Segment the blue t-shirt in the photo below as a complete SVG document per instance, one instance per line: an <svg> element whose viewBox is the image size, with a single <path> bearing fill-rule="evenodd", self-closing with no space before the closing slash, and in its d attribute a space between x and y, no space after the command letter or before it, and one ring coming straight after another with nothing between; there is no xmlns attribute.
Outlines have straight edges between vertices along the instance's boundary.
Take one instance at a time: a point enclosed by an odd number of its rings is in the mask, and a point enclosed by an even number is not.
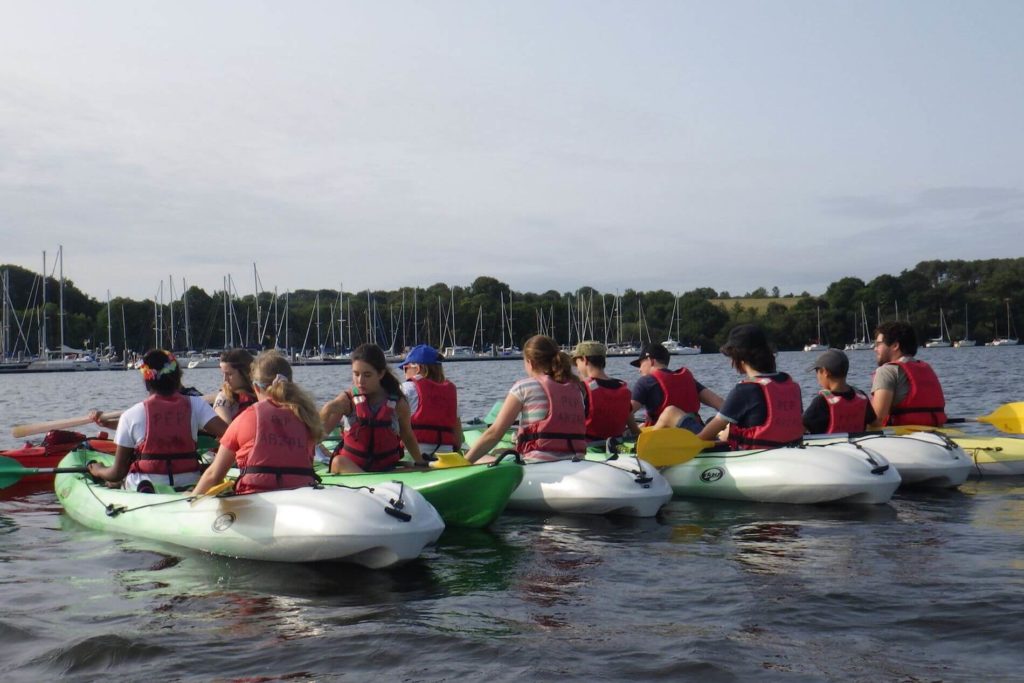
<svg viewBox="0 0 1024 683"><path fill-rule="evenodd" d="M767 419L767 409L762 388L757 384L745 382L741 380L729 393L717 415L730 423L742 427L754 427L764 424ZM777 381L784 381L790 378L788 374L779 372L761 374L757 377L764 377Z"/></svg>
<svg viewBox="0 0 1024 683"><path fill-rule="evenodd" d="M652 375L640 376L634 384L631 390L631 399L641 404L649 415L657 415L660 408L664 400L664 394L656 379ZM705 386L695 380L696 388L698 395L705 389Z"/></svg>

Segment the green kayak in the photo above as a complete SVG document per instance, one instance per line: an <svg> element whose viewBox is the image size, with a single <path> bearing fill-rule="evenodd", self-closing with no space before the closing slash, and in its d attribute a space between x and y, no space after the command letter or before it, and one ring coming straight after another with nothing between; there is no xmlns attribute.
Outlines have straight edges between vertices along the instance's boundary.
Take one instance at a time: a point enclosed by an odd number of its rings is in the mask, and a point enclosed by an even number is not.
<svg viewBox="0 0 1024 683"><path fill-rule="evenodd" d="M520 466L501 466L479 465L421 470L404 469L390 472L353 474L328 474L324 465L317 463L317 471L325 486L345 486L349 487L370 486L393 481L400 482L416 490L435 507L448 526L479 528L487 526L501 514L513 492L522 480L524 469Z"/></svg>

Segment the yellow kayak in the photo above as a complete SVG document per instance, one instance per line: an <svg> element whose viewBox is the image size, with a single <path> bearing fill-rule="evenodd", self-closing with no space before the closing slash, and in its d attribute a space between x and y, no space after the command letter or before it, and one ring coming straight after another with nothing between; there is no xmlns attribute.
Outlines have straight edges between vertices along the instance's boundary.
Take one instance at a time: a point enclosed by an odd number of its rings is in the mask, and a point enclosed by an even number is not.
<svg viewBox="0 0 1024 683"><path fill-rule="evenodd" d="M983 436L953 436L952 440L958 444L974 462L974 473L983 476L1003 476L1024 475L1024 438L996 436L987 437Z"/></svg>

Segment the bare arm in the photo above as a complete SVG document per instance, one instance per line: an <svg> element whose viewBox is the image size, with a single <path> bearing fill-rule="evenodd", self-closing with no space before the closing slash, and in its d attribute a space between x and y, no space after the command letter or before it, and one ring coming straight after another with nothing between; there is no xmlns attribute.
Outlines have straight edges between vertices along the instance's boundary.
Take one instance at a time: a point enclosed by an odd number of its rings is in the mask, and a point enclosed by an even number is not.
<svg viewBox="0 0 1024 683"><path fill-rule="evenodd" d="M213 461L200 478L190 495L199 495L203 494L211 488L223 481L228 471L235 463L235 452L223 445L221 445Z"/></svg>
<svg viewBox="0 0 1024 683"><path fill-rule="evenodd" d="M456 442L454 449L459 451L464 441L464 436L461 421L461 417L457 415L455 419L455 423L453 426L453 430Z"/></svg>
<svg viewBox="0 0 1024 683"><path fill-rule="evenodd" d="M893 390L883 389L876 389L871 396L871 405L876 415L876 421L873 423L872 428L884 426L889 416L893 402L894 394Z"/></svg>
<svg viewBox="0 0 1024 683"><path fill-rule="evenodd" d="M700 440L717 441L719 432L727 427L730 423L720 416L717 415L708 422L697 436Z"/></svg>
<svg viewBox="0 0 1024 683"><path fill-rule="evenodd" d="M700 402L716 410L716 411L720 409L723 403L723 399L717 394L706 387L698 395Z"/></svg>
<svg viewBox="0 0 1024 683"><path fill-rule="evenodd" d="M411 428L411 413L409 403L403 398L396 404L396 411L398 419L400 437L405 447L417 465L427 465L421 454L418 443Z"/></svg>
<svg viewBox="0 0 1024 683"><path fill-rule="evenodd" d="M343 417L351 413L352 405L347 393L343 392L323 406L320 411L320 415L323 425L325 434L330 434L339 424Z"/></svg>
<svg viewBox="0 0 1024 683"><path fill-rule="evenodd" d="M522 410L523 405L519 399L510 393L506 398L495 420L485 431L480 438L466 453L466 460L474 462L489 452L498 442L515 421Z"/></svg>
<svg viewBox="0 0 1024 683"><path fill-rule="evenodd" d="M205 424L202 429L207 433L211 435L215 438L220 439L223 435L227 428L227 423L219 417L214 417Z"/></svg>
<svg viewBox="0 0 1024 683"><path fill-rule="evenodd" d="M633 414L631 412L627 417L627 427L630 433L635 436L639 435L641 430Z"/></svg>
<svg viewBox="0 0 1024 683"><path fill-rule="evenodd" d="M113 466L107 467L95 462L88 465L88 472L93 476L108 482L117 482L123 480L128 471L132 460L134 456L134 448L117 445L115 453Z"/></svg>

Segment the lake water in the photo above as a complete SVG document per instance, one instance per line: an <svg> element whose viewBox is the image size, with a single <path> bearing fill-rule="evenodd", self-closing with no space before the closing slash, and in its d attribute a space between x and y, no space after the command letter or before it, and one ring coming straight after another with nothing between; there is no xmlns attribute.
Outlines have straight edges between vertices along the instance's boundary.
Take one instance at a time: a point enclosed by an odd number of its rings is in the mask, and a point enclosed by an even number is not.
<svg viewBox="0 0 1024 683"><path fill-rule="evenodd" d="M931 681L1022 680L1019 630L1024 614L1024 480L971 480L957 491L900 493L888 505L863 507L762 505L674 499L656 519L642 520L505 514L489 531L450 530L418 561L395 570L371 571L334 563L292 566L230 560L148 542L112 537L83 528L63 515L52 491L0 496L0 557L5 598L0 620L2 680L321 680L456 680L471 676L489 680L628 680ZM0 376L0 447L13 447L9 426L128 406L144 397L138 372ZM1022 396L1024 348L922 349L945 383L949 415L976 416ZM517 361L450 363L447 374L459 385L463 418L483 416L523 371ZM296 376L322 402L349 384L347 366L297 367ZM736 378L723 356L681 357L701 381L724 396ZM812 353L780 353L778 365L804 385L805 404L813 392ZM852 352L851 381L867 389L874 354ZM216 369L186 372L186 382L208 393L220 383ZM609 373L632 381L636 372L625 359L611 359Z"/></svg>

